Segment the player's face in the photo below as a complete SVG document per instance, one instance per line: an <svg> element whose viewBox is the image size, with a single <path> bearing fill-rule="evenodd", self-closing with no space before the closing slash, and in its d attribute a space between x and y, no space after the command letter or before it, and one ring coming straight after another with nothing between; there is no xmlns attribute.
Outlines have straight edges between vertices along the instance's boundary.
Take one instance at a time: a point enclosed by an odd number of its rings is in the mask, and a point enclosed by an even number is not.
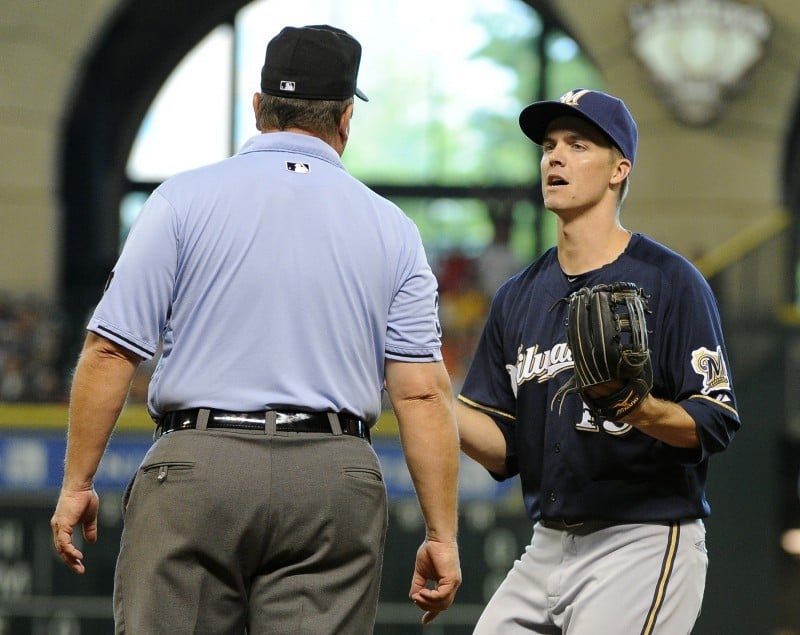
<svg viewBox="0 0 800 635"><path fill-rule="evenodd" d="M545 206L553 212L581 211L595 207L607 198L614 202L617 194L608 187L618 178L618 157L608 139L593 125L578 117L560 117L551 122L542 141L543 154L541 162L542 189Z"/></svg>

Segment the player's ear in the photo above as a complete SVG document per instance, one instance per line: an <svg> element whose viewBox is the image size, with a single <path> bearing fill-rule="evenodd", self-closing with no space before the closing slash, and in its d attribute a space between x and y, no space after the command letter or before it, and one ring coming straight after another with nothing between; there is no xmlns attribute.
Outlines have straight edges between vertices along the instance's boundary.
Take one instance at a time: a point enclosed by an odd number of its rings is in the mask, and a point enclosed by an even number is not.
<svg viewBox="0 0 800 635"><path fill-rule="evenodd" d="M260 102L261 101L261 97L260 93L256 92L253 96L252 103L255 119L256 128L260 131L261 130L259 124L258 119L259 119L258 115Z"/></svg>
<svg viewBox="0 0 800 635"><path fill-rule="evenodd" d="M630 161L619 153L615 152L614 163L614 169L612 173L610 182L613 186L623 182L627 178L631 171L632 166Z"/></svg>

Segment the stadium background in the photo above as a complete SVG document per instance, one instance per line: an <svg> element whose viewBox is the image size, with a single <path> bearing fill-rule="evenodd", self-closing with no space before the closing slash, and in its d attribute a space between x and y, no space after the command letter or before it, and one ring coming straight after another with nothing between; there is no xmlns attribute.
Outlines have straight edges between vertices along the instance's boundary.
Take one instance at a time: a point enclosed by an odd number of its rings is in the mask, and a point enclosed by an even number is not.
<svg viewBox="0 0 800 635"><path fill-rule="evenodd" d="M100 544L91 549L86 577L73 576L56 561L47 523L58 487L65 418L64 385L82 335L82 325L118 250L120 198L132 187L124 170L134 137L152 100L175 66L207 33L246 4L245 0L83 0L5 0L0 8L0 228L0 633L78 635L110 632L110 589L120 523L117 498L148 441L150 423L135 390L98 479L103 501ZM800 526L797 480L800 467L800 326L798 295L798 217L800 207L800 113L798 109L800 13L796 0L768 0L748 4L764 8L773 26L764 56L739 88L724 101L720 116L707 126L687 126L674 117L632 52L628 12L634 3L618 0L529 1L546 24L574 37L610 92L621 95L636 114L643 136L624 224L648 234L692 258L712 283L721 306L745 426L729 451L713 460L709 493L714 512L708 523L712 556L706 600L695 633L800 634L800 560L787 552L789 531ZM467 633L486 597L529 537L515 483L495 484L466 459L462 477L462 541L465 582L456 607L425 632L452 635ZM412 554L420 533L419 518L387 411L376 441L392 496L390 536L377 634L417 633L415 610L405 600ZM404 186L376 183L388 195L441 198L471 195L488 201L496 225L510 201L528 197L536 205L535 188L484 183L471 189L426 182ZM453 332L459 332L458 318L482 305L467 293L469 263L455 258L439 262L442 279L456 294ZM541 227L533 251L546 246L546 231ZM451 341L453 351L469 345Z"/></svg>

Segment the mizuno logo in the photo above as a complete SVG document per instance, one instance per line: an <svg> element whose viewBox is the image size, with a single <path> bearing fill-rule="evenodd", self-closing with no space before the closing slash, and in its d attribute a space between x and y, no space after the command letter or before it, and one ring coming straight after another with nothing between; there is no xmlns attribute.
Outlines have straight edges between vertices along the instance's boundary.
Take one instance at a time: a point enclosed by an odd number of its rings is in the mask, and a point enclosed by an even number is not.
<svg viewBox="0 0 800 635"><path fill-rule="evenodd" d="M619 415L623 414L627 412L637 405L639 400L637 396L632 389L627 396L620 401L615 404L615 409Z"/></svg>

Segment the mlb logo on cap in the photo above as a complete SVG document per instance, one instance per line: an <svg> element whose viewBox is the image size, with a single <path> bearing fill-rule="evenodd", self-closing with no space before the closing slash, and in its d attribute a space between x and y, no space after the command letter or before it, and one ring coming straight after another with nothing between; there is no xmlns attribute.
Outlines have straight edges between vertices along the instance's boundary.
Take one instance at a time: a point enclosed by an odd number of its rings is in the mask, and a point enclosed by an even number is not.
<svg viewBox="0 0 800 635"><path fill-rule="evenodd" d="M282 80L280 83L280 90L282 91L295 92L295 81Z"/></svg>

